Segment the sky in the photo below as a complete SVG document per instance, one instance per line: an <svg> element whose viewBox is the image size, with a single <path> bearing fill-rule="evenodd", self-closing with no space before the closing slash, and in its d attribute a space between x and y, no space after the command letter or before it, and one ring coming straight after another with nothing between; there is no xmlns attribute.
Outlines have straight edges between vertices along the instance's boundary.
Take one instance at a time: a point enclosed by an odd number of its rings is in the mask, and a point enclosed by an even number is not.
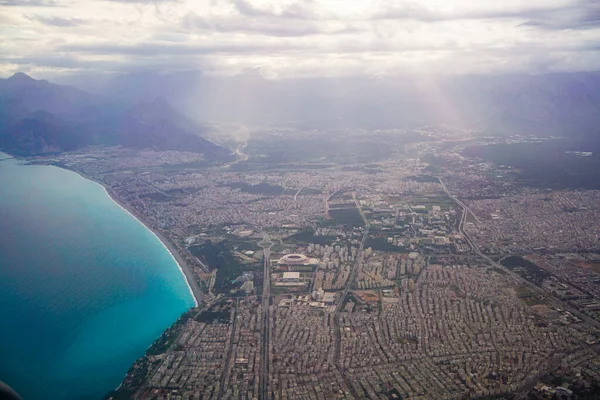
<svg viewBox="0 0 600 400"><path fill-rule="evenodd" d="M308 77L351 76L393 76L399 74L421 72L436 74L478 74L524 72L529 73L600 70L600 0L505 0L496 2L484 0L365 1L353 0L56 0L0 0L0 76L9 76L19 70L41 78L68 74L123 73L151 70L169 72L185 70L199 70L208 75L233 75L251 71L269 79Z"/></svg>

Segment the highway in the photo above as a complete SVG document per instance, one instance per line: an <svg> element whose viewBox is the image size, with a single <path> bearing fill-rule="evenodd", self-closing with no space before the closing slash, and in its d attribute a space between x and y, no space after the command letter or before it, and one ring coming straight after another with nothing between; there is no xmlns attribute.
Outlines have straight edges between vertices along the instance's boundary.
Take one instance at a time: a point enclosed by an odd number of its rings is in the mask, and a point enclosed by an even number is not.
<svg viewBox="0 0 600 400"><path fill-rule="evenodd" d="M324 196L325 204L325 214L327 214L329 210L329 202L333 196L334 196L342 189L339 189L333 192L334 193L329 193L329 192L328 188L325 193L325 198Z"/></svg>
<svg viewBox="0 0 600 400"><path fill-rule="evenodd" d="M338 314L349 291L356 277L359 267L360 262L362 259L361 253L363 249L368 236L370 225L365 216L359 201L357 199L355 193L353 193L352 197L355 202L357 208L365 224L363 236L359 247L357 253L357 258L355 262L349 277L337 303L336 307L335 314Z"/></svg>
<svg viewBox="0 0 600 400"><path fill-rule="evenodd" d="M302 188L301 186L295 194L294 197L294 201L297 201L297 197L303 189L304 188L302 185Z"/></svg>
<svg viewBox="0 0 600 400"><path fill-rule="evenodd" d="M260 383L259 398L265 400L269 398L269 390L268 386L269 374L269 347L270 325L269 321L270 291L270 251L272 243L268 234L262 231L263 240L259 245L263 247L264 257L262 306L261 309L262 314L261 321L261 348L260 371Z"/></svg>
<svg viewBox="0 0 600 400"><path fill-rule="evenodd" d="M233 154L234 154L236 158L235 160L231 162L217 167L217 169L223 170L224 169L228 169L233 165L243 162L247 161L250 157L242 151L247 145L247 140L245 143L238 145L238 147L234 150Z"/></svg>
<svg viewBox="0 0 600 400"><path fill-rule="evenodd" d="M370 225L354 192L352 196L358 210L365 224L365 227L362 239L357 253L357 257L352 270L344 288L339 297L334 314L335 333L334 342L335 347L333 365L339 370L342 377L346 382L354 398L359 398L358 394L355 391L353 386L349 383L343 370L340 369L339 360L341 341L341 334L339 324L339 313L344 303L344 301L356 278L360 263L362 259L361 253L363 249L368 236Z"/></svg>
<svg viewBox="0 0 600 400"><path fill-rule="evenodd" d="M441 185L443 190L447 196L451 198L454 202L460 206L463 210L459 223L458 228L459 233L464 237L467 242L471 247L474 250L473 246L471 245L470 240L464 231L464 225L466 221L467 216L470 211L466 205L457 198L452 195L447 188L445 184L440 177L437 177ZM473 215L471 211L472 216Z"/></svg>

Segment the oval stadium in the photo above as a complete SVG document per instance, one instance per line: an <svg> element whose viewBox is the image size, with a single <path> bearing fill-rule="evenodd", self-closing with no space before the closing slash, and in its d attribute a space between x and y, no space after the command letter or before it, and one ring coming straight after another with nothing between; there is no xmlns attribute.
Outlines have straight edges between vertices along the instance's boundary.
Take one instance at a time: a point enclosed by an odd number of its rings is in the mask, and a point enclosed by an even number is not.
<svg viewBox="0 0 600 400"><path fill-rule="evenodd" d="M308 261L308 257L302 254L289 254L285 255L279 259L278 264L283 265L302 265L307 263Z"/></svg>

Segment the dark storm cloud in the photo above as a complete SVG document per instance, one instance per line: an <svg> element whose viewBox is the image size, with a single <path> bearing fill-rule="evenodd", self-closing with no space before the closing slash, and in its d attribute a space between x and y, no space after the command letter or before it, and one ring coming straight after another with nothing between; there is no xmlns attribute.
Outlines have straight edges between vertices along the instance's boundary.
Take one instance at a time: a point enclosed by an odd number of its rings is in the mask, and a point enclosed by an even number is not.
<svg viewBox="0 0 600 400"><path fill-rule="evenodd" d="M59 6L58 2L51 0L0 0L0 6L17 7L55 7Z"/></svg>

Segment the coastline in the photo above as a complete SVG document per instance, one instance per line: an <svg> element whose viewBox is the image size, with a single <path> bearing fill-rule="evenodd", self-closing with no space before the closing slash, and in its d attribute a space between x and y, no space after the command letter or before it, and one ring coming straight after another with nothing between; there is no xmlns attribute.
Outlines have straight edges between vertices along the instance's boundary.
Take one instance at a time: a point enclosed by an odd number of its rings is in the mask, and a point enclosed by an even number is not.
<svg viewBox="0 0 600 400"><path fill-rule="evenodd" d="M91 181L100 184L103 188L105 192L113 202L136 220L152 233L169 253L177 265L186 282L189 291L197 308L202 301L202 292L194 280L194 276L187 263L175 248L171 242L161 233L151 228L141 221L134 213L119 202L114 194L105 186L93 180L86 178Z"/></svg>
<svg viewBox="0 0 600 400"><path fill-rule="evenodd" d="M117 195L108 187L102 183L77 171L54 164L45 164L54 166L74 173L85 179L101 186L110 199L119 207L132 217L139 223L152 233L169 253L177 265L179 270L183 276L189 291L197 308L203 301L203 293L194 278L194 274L185 260L177 250L170 240L165 237L162 233L153 229L143 222L141 218L137 216L130 206L125 203L120 201Z"/></svg>
<svg viewBox="0 0 600 400"><path fill-rule="evenodd" d="M80 172L59 164L40 162L27 158L15 157L0 150L0 172L3 168L2 161L8 162L13 161L21 165L54 166L66 171L72 172L84 179L100 186L112 202L133 218L153 235L163 247L167 250L183 277L194 303L193 306L186 298L182 312L172 324L167 322L168 326L160 335L152 339L143 351L143 355L136 356L134 360L128 361L129 367L124 376L115 378L115 382L109 386L120 388L123 384L124 379L136 361L147 356L149 350L161 339L165 332L178 323L182 316L196 313L203 302L203 293L197 281L195 273L186 259L187 254L183 246L179 251L179 242L175 236L172 241L169 237L168 232L162 233L158 230L152 229L142 218L133 205L127 202L108 186ZM177 290L171 293L170 298L176 297L183 301L183 287L175 280ZM162 262L158 264L158 268L171 277L169 281L174 277L170 271L163 268L172 268L172 266L166 266L166 259L161 258ZM101 387L98 383L100 398L105 398L108 387ZM116 218L123 220L123 215L117 213ZM78 184L85 185L84 181ZM105 203L103 207L107 207Z"/></svg>

